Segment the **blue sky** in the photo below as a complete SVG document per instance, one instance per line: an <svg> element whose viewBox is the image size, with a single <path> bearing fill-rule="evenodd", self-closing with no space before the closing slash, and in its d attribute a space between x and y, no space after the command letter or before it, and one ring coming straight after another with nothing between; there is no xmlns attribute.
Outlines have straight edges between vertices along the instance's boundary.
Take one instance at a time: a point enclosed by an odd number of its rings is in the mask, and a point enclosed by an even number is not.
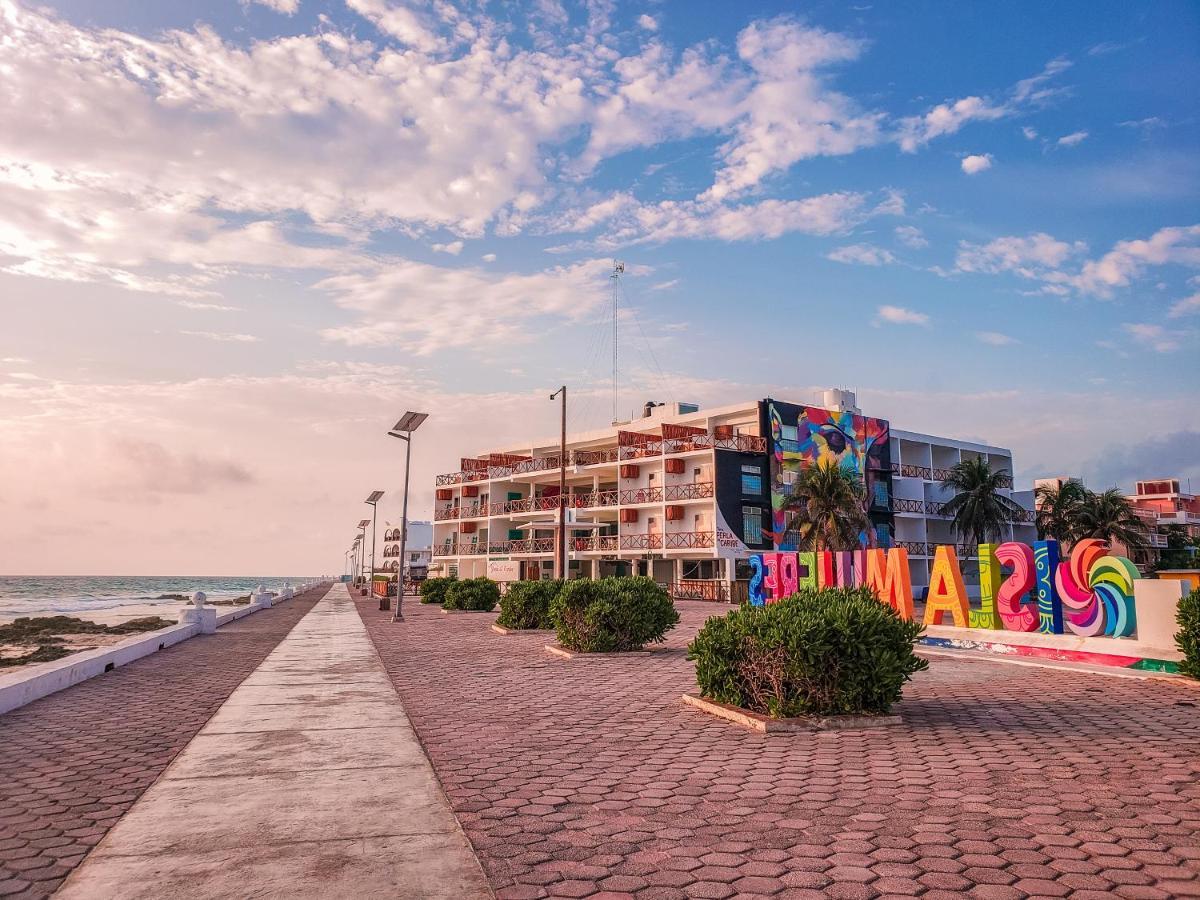
<svg viewBox="0 0 1200 900"><path fill-rule="evenodd" d="M284 570L321 552L357 514L357 493L396 486L394 450L379 438L379 424L407 406L435 412L416 458L419 511L432 477L462 454L553 430L544 392L565 380L574 390L572 426L597 426L610 417L606 317L611 259L626 262L621 324L621 408L650 397L716 404L766 395L806 399L820 386L856 387L862 406L897 426L1013 447L1020 477L1079 472L1100 486L1165 475L1198 478L1200 303L1199 8L1189 3L966 4L486 3L302 0L213 3L60 2L37 8L0 0L1 61L13 74L0 89L0 280L0 465L9 571L237 571L268 556ZM240 519L247 506L272 510L304 531L271 523L253 552ZM87 539L67 563L54 541ZM156 547L151 568L131 547Z"/></svg>

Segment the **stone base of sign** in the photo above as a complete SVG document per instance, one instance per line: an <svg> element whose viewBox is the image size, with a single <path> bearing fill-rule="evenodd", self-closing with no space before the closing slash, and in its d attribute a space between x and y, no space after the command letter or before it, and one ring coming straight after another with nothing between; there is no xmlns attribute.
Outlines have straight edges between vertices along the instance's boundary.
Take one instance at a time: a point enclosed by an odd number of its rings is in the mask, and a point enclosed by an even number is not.
<svg viewBox="0 0 1200 900"><path fill-rule="evenodd" d="M1171 647L1155 646L1134 638L1081 637L1073 634L1049 634L929 625L920 643L937 648L972 650L1010 656L1083 663L1144 671L1175 673L1183 657L1179 651Z"/></svg>
<svg viewBox="0 0 1200 900"><path fill-rule="evenodd" d="M719 703L694 694L683 694L682 699L683 703L706 713L761 733L788 733L822 731L839 731L873 729L900 725L902 720L899 714L873 715L807 716L783 718L774 718L742 708Z"/></svg>
<svg viewBox="0 0 1200 900"><path fill-rule="evenodd" d="M645 648L636 651L614 652L585 652L568 649L556 643L544 645L544 649L547 653L561 658L568 659L610 658L621 657L643 657L652 652L652 648Z"/></svg>
<svg viewBox="0 0 1200 900"><path fill-rule="evenodd" d="M490 629L495 633L503 635L524 634L552 634L554 630L548 629L521 629L505 627L497 624L493 624Z"/></svg>

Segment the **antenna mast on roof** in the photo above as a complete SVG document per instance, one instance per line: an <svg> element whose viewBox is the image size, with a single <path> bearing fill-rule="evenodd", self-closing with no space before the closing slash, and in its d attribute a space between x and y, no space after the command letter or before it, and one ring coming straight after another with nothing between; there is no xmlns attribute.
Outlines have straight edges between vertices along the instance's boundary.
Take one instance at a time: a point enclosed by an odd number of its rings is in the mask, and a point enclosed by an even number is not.
<svg viewBox="0 0 1200 900"><path fill-rule="evenodd" d="M614 259L612 272L610 276L612 283L612 325L613 329L612 342L612 422L615 426L618 422L618 307L619 277L624 274L625 268L624 263Z"/></svg>

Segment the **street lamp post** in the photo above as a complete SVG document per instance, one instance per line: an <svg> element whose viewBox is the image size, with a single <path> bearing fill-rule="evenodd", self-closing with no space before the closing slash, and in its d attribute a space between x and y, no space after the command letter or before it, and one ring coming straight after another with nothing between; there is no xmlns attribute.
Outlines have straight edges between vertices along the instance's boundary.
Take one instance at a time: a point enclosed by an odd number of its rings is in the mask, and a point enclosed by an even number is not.
<svg viewBox="0 0 1200 900"><path fill-rule="evenodd" d="M360 563L358 573L358 580L361 580L363 573L366 568L366 548L365 535L367 526L370 524L371 519L364 519L359 522L358 526L360 533L358 539L360 546Z"/></svg>
<svg viewBox="0 0 1200 900"><path fill-rule="evenodd" d="M370 578L368 582L368 591L373 593L375 568L376 534L377 504L384 494L384 491L373 491L364 502L372 507L372 514L370 519L372 536L372 543L370 555Z"/></svg>
<svg viewBox="0 0 1200 900"><path fill-rule="evenodd" d="M407 509L409 489L409 476L412 435L429 416L425 413L407 411L388 433L388 435L405 441L405 469L402 508L402 519L400 545L400 563L398 575L397 602L393 621L403 621L402 608L405 585L407 522Z"/></svg>

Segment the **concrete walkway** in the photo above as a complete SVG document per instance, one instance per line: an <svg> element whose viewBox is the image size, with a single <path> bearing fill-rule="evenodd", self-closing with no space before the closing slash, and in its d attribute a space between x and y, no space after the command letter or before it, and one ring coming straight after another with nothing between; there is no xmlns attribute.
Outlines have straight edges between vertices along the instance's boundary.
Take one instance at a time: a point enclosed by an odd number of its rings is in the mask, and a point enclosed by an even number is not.
<svg viewBox="0 0 1200 900"><path fill-rule="evenodd" d="M169 768L96 847L55 896L66 898L338 897L486 898L491 896L477 860L456 821L344 586L336 584L227 701Z"/></svg>

